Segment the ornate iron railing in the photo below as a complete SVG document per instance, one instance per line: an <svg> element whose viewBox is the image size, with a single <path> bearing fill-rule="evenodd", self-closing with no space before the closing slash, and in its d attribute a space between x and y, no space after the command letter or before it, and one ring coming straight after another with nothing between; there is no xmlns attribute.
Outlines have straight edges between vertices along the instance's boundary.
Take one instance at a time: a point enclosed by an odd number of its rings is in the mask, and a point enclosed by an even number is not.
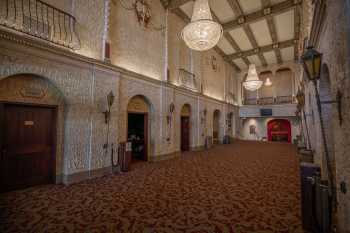
<svg viewBox="0 0 350 233"><path fill-rule="evenodd" d="M264 98L259 98L258 100L258 104L261 105L267 105L274 104L274 98L272 97L262 97Z"/></svg>
<svg viewBox="0 0 350 233"><path fill-rule="evenodd" d="M277 96L275 101L277 105L278 104L283 104L292 103L293 101L293 97L291 96Z"/></svg>
<svg viewBox="0 0 350 233"><path fill-rule="evenodd" d="M76 50L80 48L80 41L76 31L76 21L75 17L40 0L0 0L0 25L47 41L72 49Z"/></svg>
<svg viewBox="0 0 350 233"><path fill-rule="evenodd" d="M264 105L283 104L289 104L294 102L294 100L293 96L280 96L276 97L272 97L256 98L244 99L243 102L244 105Z"/></svg>

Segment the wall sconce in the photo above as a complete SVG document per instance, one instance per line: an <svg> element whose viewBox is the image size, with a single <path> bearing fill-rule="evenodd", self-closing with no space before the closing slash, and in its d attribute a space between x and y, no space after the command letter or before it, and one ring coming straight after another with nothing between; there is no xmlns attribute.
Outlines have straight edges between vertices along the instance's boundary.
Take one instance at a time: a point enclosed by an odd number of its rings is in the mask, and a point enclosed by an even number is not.
<svg viewBox="0 0 350 233"><path fill-rule="evenodd" d="M110 120L111 114L111 106L113 105L115 97L112 91L107 95L107 109L101 113L104 113L105 119L105 123L108 124Z"/></svg>
<svg viewBox="0 0 350 233"><path fill-rule="evenodd" d="M204 109L202 115L201 119L201 123L204 124L206 120L207 110L208 109Z"/></svg>
<svg viewBox="0 0 350 233"><path fill-rule="evenodd" d="M166 118L167 120L167 124L170 125L172 120L172 116L175 109L175 107L174 103L171 103L169 106L169 113Z"/></svg>

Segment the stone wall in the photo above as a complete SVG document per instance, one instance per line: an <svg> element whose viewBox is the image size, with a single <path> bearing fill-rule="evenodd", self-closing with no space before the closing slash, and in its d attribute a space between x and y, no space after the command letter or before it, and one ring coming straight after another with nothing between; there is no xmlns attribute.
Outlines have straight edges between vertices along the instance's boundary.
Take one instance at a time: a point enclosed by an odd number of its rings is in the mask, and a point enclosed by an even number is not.
<svg viewBox="0 0 350 233"><path fill-rule="evenodd" d="M340 183L344 182L349 190L350 180L350 162L349 158L350 144L350 111L350 98L349 94L350 84L350 65L349 41L350 35L349 25L350 11L350 5L349 1L329 0L327 6L325 15L320 16L324 19L324 23L321 29L319 41L315 45L317 50L323 54L323 63L327 65L329 69L329 81L328 83L331 94L326 97L335 100L337 90L343 92L342 111L343 122L340 125L338 110L336 104L329 106L322 106L322 117L326 119L324 123L327 143L330 148L330 154L335 157L335 164L331 165L333 169L335 168L338 205L338 232L345 233L350 232L350 192L343 193L340 188ZM312 141L311 142L312 148L315 152L315 162L321 165L324 174L327 174L324 156L324 142L322 137L319 116L315 98L315 90L313 84L306 84L306 110L308 114L308 121L309 129ZM325 75L323 72L321 79L321 83L317 83L320 91L321 97L324 93L325 84L322 84ZM334 135L333 142L329 139Z"/></svg>
<svg viewBox="0 0 350 233"><path fill-rule="evenodd" d="M226 130L225 122L228 111L233 112L234 117L238 117L238 107L227 104L221 101L156 80L115 66L109 65L62 51L48 49L39 45L20 43L8 39L0 38L0 46L3 48L0 53L0 71L1 85L8 86L5 82L16 82L15 75L26 74L40 77L48 85L59 92L64 100L62 115L61 120L62 136L59 142L59 161L57 173L57 182L71 183L108 173L111 165L110 158L112 147L116 151L118 143L125 142L127 133L127 109L130 99L135 96L143 96L147 101L150 107L149 117L150 123L149 160L160 160L175 156L180 149L180 117L182 105L189 104L191 108L191 134L190 145L192 149L203 149L206 136L212 136L212 116L215 109L220 110L220 140L222 140ZM105 123L104 114L101 113L106 110L106 98L110 91L114 92L115 100L111 110L111 120L109 126ZM7 90L11 93L2 92L1 100L35 103L30 99L20 99L13 97L13 91ZM205 121L201 121L204 108L208 113ZM172 102L175 107L173 113L169 114L169 107ZM28 79L16 81L24 85L26 82L33 83ZM167 116L171 114L171 120L168 124ZM235 131L231 130L230 136L235 136ZM108 149L103 147L108 142Z"/></svg>

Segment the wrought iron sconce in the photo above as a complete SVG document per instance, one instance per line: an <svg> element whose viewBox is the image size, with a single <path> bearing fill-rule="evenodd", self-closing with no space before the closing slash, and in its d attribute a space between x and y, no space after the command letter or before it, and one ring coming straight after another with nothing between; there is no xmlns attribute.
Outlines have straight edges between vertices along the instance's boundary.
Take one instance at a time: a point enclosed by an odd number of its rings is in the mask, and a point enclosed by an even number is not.
<svg viewBox="0 0 350 233"><path fill-rule="evenodd" d="M110 120L111 114L111 108L114 102L115 97L112 91L107 95L107 109L103 112L105 117L105 123L108 124Z"/></svg>
<svg viewBox="0 0 350 233"><path fill-rule="evenodd" d="M207 112L207 109L204 109L202 113L201 122L203 124L205 124Z"/></svg>
<svg viewBox="0 0 350 233"><path fill-rule="evenodd" d="M171 103L169 106L169 112L167 116L166 117L168 126L169 125L170 125L172 120L172 116L175 109L175 107L174 103Z"/></svg>

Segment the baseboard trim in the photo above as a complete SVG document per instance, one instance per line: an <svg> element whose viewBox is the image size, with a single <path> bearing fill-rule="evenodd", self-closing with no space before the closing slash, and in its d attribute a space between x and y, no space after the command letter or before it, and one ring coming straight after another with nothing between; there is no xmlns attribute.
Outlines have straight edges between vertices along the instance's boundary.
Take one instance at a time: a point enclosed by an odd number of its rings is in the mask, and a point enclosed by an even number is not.
<svg viewBox="0 0 350 233"><path fill-rule="evenodd" d="M85 171L72 174L68 175L64 175L61 180L62 180L62 183L68 185L81 182L85 180L101 177L111 173L111 167L107 167L103 168L89 171Z"/></svg>
<svg viewBox="0 0 350 233"><path fill-rule="evenodd" d="M156 162L168 160L178 157L181 155L181 152L172 152L172 153L160 155L158 156L154 156L150 158L150 162Z"/></svg>

